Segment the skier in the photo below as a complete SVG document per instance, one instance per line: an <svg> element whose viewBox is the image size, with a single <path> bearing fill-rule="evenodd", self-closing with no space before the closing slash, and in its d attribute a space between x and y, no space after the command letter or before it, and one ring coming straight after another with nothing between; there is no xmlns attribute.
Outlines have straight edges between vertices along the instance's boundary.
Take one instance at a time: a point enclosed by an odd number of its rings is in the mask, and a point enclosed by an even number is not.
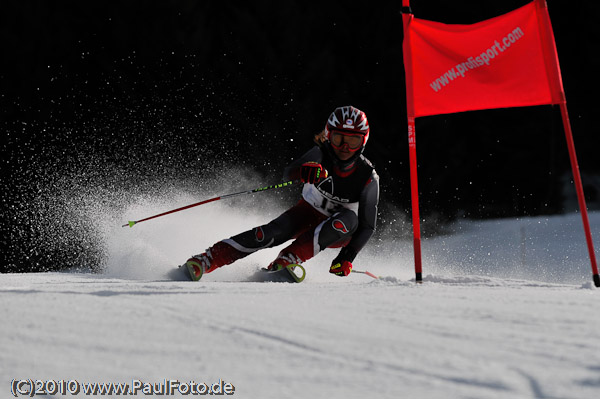
<svg viewBox="0 0 600 399"><path fill-rule="evenodd" d="M369 124L365 113L351 105L334 109L329 117L323 131L314 137L317 145L289 165L284 171L284 181L300 179L304 184L301 199L297 204L269 223L218 242L201 254L191 257L185 264L193 281L197 281L205 274L262 249L280 245L294 238L292 243L283 249L267 269L274 271L301 264L326 248L342 248L331 264L330 273L340 276L346 276L351 273L354 259L373 234L376 225L377 207L379 196L379 178L372 165L362 154L369 136Z"/></svg>

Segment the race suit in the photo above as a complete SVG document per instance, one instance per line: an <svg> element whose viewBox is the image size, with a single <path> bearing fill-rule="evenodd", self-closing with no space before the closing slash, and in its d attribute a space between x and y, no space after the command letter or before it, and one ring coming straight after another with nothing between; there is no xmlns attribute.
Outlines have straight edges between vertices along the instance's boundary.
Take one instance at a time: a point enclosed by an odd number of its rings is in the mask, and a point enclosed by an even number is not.
<svg viewBox="0 0 600 399"><path fill-rule="evenodd" d="M219 242L206 251L211 259L211 266L208 272L262 249L280 245L292 239L296 239L280 252L279 256L285 256L298 264L306 261L326 248L342 248L335 261L347 261L352 262L371 237L376 227L377 209L379 194L379 179L371 163L362 154L350 165L342 170L327 151L316 145L288 166L284 171L284 181L299 180L301 166L307 162L320 163L328 172L328 177L314 184L304 184L301 201L267 224L260 226Z"/></svg>

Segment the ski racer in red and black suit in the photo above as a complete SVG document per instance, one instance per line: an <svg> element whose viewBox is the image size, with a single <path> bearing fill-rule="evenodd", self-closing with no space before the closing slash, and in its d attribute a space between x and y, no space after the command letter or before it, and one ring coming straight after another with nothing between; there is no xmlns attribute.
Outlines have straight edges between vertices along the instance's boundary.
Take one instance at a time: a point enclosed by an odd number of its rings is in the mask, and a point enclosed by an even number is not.
<svg viewBox="0 0 600 399"><path fill-rule="evenodd" d="M199 255L194 256L186 262L194 280L199 280L204 273L209 273L261 249L277 246L293 239L292 243L283 249L268 268L276 270L291 264L301 264L327 248L343 248L331 263L330 272L339 276L347 276L351 272L354 259L370 238L375 230L379 195L379 179L373 166L362 154L369 135L369 125L365 113L352 106L338 107L329 117L324 131L314 139L318 144L288 166L284 171L284 181L301 179L304 184L302 198L297 204L269 223L218 242Z"/></svg>

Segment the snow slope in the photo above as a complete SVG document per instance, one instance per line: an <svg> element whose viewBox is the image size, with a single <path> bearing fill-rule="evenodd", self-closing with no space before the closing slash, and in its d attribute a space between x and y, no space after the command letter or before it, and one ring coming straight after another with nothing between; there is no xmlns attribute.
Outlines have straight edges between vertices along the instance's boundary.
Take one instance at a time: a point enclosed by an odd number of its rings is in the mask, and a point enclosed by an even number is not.
<svg viewBox="0 0 600 399"><path fill-rule="evenodd" d="M150 201L133 205L104 224L108 267L103 275L79 273L0 274L0 392L8 398L12 379L75 380L79 382L156 383L172 380L211 384L222 380L235 386L234 398L600 398L600 291L593 286L579 215L480 222L463 221L454 225L450 234L423 242L425 283L413 283L411 242L383 235L355 260L355 267L382 276L378 281L360 273L342 279L327 273L328 263L335 253L326 251L306 264L308 276L303 284L261 283L250 281L258 267L269 263L278 249L263 251L209 275L199 283L173 280L172 267L219 239L269 220L277 211L255 214L219 203L125 229L118 227L129 217L142 217L191 202L192 198L181 196L167 205ZM597 249L600 232L600 213L590 214Z"/></svg>

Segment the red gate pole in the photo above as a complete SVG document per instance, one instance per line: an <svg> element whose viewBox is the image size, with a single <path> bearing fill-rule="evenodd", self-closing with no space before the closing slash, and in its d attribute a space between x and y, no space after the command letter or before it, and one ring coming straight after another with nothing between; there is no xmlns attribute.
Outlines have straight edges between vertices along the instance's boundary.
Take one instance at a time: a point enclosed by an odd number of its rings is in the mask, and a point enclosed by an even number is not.
<svg viewBox="0 0 600 399"><path fill-rule="evenodd" d="M410 7L410 0L403 0L403 6L402 10L404 38L403 49L403 53L405 73L407 108L408 130L409 156L411 191L412 218L413 228L414 261L415 265L415 282L422 282L422 265L421 242L420 219L417 169L416 136L414 110L414 97L412 75L412 60L411 51L406 39L408 28L413 17Z"/></svg>
<svg viewBox="0 0 600 399"><path fill-rule="evenodd" d="M565 100L560 106L566 138L573 176L575 185L582 219L586 238L593 276L593 280L596 287L600 287L600 280L592 237L587 209L580 172L576 155L574 143L566 104Z"/></svg>
<svg viewBox="0 0 600 399"><path fill-rule="evenodd" d="M593 280L596 287L600 287L600 278L594 249L586 203L574 143L571 126L568 114L566 102L566 97L564 91L555 40L547 7L546 0L536 0L537 9L539 18L540 33L543 41L542 45L544 52L546 67L550 75L551 82L549 82L553 90L557 92L558 102L560 107L572 171L587 244L593 276Z"/></svg>

